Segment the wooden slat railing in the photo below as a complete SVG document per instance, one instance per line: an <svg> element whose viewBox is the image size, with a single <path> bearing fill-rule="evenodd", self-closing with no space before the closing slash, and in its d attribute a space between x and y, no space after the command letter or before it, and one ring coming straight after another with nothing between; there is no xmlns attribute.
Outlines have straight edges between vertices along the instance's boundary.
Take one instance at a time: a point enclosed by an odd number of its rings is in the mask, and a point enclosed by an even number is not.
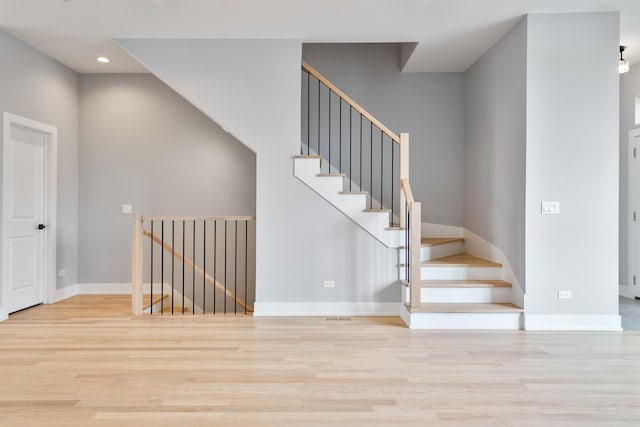
<svg viewBox="0 0 640 427"><path fill-rule="evenodd" d="M144 236L151 238L150 269L152 300L154 289L154 270L153 261L154 243L160 247L161 262L165 262L163 252L171 255L171 264L166 267L171 269L171 313L174 313L173 288L173 268L176 263L183 265L181 280L183 300L182 313L184 312L185 271L192 273L192 313L196 313L196 274L198 278L198 286L201 290L202 300L199 309L206 314L206 283L212 284L214 289L213 304L213 312L216 313L215 292L220 292L224 297L224 312L227 313L227 299L233 302L232 312L236 313L238 305L245 313L253 313L253 306L247 301L248 259L248 223L255 221L255 216L146 216L134 213L132 233L132 314L138 315L143 313L143 282L145 265L144 250ZM190 235L190 248L192 245L192 259L176 249L173 243L175 235L174 226L176 222L182 225L182 247L184 252L185 248L186 223L192 224L194 230ZM209 247L209 255L213 254L213 274L195 262L196 240L202 240L202 252L199 254L206 266L207 240L213 237L213 248ZM233 253L228 255L234 262L233 287L227 285L227 223L234 226L232 233L235 242L230 242ZM221 253L219 260L224 262L224 281L219 281L215 275L216 253L219 240L224 243L224 260ZM244 298L238 295L238 278L241 273L243 277ZM165 223L171 225L171 240L164 238ZM239 246L245 254L238 254L238 235L244 236L244 245ZM224 225L224 236L217 236L218 222ZM161 235L153 231L154 222L162 226ZM164 272L156 285L164 290ZM245 259L240 266L245 272L238 273L238 260L241 256ZM196 224L202 224L202 235L196 233ZM206 226L207 222L213 225L208 235ZM244 224L244 231L238 229L238 223ZM145 229L145 221L150 225L150 229Z"/></svg>

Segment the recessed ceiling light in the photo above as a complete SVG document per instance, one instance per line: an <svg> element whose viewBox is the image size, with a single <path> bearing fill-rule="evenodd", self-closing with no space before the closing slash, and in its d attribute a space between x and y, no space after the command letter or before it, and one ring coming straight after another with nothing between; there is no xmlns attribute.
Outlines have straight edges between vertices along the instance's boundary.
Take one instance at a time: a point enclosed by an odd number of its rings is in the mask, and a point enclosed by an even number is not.
<svg viewBox="0 0 640 427"><path fill-rule="evenodd" d="M106 57L100 56L101 57L97 57L96 60L101 63L109 63L110 61L110 59Z"/></svg>

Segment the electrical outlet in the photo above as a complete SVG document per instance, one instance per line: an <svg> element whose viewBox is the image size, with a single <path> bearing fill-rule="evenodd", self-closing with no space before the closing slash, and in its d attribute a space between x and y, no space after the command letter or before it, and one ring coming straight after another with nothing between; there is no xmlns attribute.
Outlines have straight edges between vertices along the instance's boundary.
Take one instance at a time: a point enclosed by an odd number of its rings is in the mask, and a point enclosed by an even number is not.
<svg viewBox="0 0 640 427"><path fill-rule="evenodd" d="M546 215L558 215L560 212L560 202L556 201L543 201L541 204L541 214Z"/></svg>
<svg viewBox="0 0 640 427"><path fill-rule="evenodd" d="M122 213L125 214L132 214L132 205L130 204L123 204L122 207Z"/></svg>
<svg viewBox="0 0 640 427"><path fill-rule="evenodd" d="M334 288L335 286L335 282L331 280L332 281L324 281L323 284L323 288Z"/></svg>
<svg viewBox="0 0 640 427"><path fill-rule="evenodd" d="M558 299L571 299L572 297L572 293L571 291L567 291L559 290L558 293Z"/></svg>
<svg viewBox="0 0 640 427"><path fill-rule="evenodd" d="M60 277L64 277L66 274L66 270L64 269L60 269L58 272L58 276Z"/></svg>

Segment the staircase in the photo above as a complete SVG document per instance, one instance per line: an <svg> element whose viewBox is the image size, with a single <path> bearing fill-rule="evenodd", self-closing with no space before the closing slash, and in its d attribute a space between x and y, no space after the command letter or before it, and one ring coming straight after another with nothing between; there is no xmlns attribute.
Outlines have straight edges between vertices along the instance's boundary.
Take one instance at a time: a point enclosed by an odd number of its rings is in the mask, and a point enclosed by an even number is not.
<svg viewBox="0 0 640 427"><path fill-rule="evenodd" d="M424 237L421 242L420 255L420 282L413 284L401 280L404 288L404 300L401 309L401 317L410 328L423 329L520 329L522 309L511 303L512 295L512 284L502 280L502 265L498 263L465 253L463 238L434 238ZM412 307L410 303L410 286L419 288L419 303Z"/></svg>
<svg viewBox="0 0 640 427"><path fill-rule="evenodd" d="M309 65L302 62L303 122L303 135L300 154L294 157L294 175L387 247L398 249L399 280L403 287L400 311L401 317L411 329L520 329L523 309L513 304L512 285L503 279L506 275L501 264L466 253L464 239L460 237L422 236L421 205L413 199L408 172L409 141L408 134L395 135L350 98Z"/></svg>

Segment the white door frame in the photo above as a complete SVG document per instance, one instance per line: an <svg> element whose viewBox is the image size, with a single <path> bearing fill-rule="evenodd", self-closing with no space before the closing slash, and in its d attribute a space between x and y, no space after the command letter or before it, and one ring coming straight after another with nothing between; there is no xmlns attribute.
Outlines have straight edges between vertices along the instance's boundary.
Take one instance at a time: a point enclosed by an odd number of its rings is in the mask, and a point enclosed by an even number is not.
<svg viewBox="0 0 640 427"><path fill-rule="evenodd" d="M8 156L7 156L11 125L17 125L36 130L47 135L44 146L44 181L44 206L44 220L47 227L44 236L44 303L54 303L56 288L56 262L57 220L56 215L57 209L57 128L52 126L10 113L4 111L3 116L2 163L2 272L0 291L0 322L8 317L6 310L5 297L8 293L6 287L8 286L7 269L7 242L4 231L7 229L9 212L7 200L8 188Z"/></svg>
<svg viewBox="0 0 640 427"><path fill-rule="evenodd" d="M633 298L640 295L640 283L633 285L633 278L636 274L636 281L640 280L639 268L640 264L637 259L640 254L638 244L640 241L640 217L634 222L633 213L635 211L640 215L640 206L637 205L640 200L637 196L639 189L636 185L636 175L640 173L640 168L636 168L636 164L633 153L635 139L640 136L640 129L629 130L628 139L628 148L627 152L628 160L628 257L628 274L626 290L621 289L621 295L626 297ZM640 147L636 147L639 149L636 155L640 157Z"/></svg>

